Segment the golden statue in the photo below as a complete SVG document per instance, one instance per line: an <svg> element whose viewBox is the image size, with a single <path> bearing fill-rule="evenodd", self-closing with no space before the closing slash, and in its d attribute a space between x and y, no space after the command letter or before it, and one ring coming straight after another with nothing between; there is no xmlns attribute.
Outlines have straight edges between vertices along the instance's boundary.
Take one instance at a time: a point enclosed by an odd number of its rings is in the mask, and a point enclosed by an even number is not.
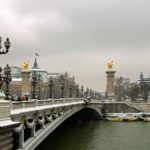
<svg viewBox="0 0 150 150"><path fill-rule="evenodd" d="M29 70L29 61L27 61L23 63L22 66L23 70Z"/></svg>
<svg viewBox="0 0 150 150"><path fill-rule="evenodd" d="M113 69L114 61L112 60L107 63L108 69Z"/></svg>

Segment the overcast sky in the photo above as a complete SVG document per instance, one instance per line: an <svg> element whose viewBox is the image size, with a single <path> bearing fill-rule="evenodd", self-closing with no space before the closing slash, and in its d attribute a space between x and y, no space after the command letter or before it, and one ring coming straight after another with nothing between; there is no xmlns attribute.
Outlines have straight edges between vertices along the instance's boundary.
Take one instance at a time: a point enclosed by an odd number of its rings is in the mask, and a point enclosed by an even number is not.
<svg viewBox="0 0 150 150"><path fill-rule="evenodd" d="M0 64L3 66L8 63L12 65L20 66L24 61L29 60L30 62L30 67L32 67L36 52L39 53L38 61L40 67L51 72L63 72L68 71L71 75L75 75L77 82L84 85L99 91L105 91L106 87L106 64L109 59L113 59L115 63L116 76L120 76L129 77L133 81L137 80L141 71L147 76L150 74L150 0L4 0L0 0L0 34L4 40L8 36L12 44L9 54L0 56Z"/></svg>

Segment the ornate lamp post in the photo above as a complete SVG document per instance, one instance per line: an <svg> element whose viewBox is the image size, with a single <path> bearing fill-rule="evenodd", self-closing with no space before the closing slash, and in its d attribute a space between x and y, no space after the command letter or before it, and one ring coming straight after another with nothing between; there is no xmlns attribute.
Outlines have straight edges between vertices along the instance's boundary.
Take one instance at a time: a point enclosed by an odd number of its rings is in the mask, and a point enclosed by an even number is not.
<svg viewBox="0 0 150 150"><path fill-rule="evenodd" d="M74 83L70 82L69 89L69 97L72 98L72 88L73 84Z"/></svg>
<svg viewBox="0 0 150 150"><path fill-rule="evenodd" d="M86 97L90 96L89 95L89 88L87 87L86 93Z"/></svg>
<svg viewBox="0 0 150 150"><path fill-rule="evenodd" d="M4 77L2 77L1 72L2 72L2 68L0 66L0 92L2 87L3 81L6 83L5 95L6 95L5 99L8 100L9 100L9 97L8 96L10 95L9 90L9 84L11 80L11 69L8 64L7 64L5 68L4 69ZM7 54L9 50L11 44L9 40L9 39L8 37L4 43L5 49L7 50L2 50L1 52L2 46L2 37L0 37L0 55L5 54Z"/></svg>
<svg viewBox="0 0 150 150"><path fill-rule="evenodd" d="M37 84L37 76L35 70L32 74L32 78L31 83L33 87L32 92L32 99L36 99L36 94L37 96L35 89L35 88Z"/></svg>
<svg viewBox="0 0 150 150"><path fill-rule="evenodd" d="M98 101L98 92L96 92L96 98Z"/></svg>
<svg viewBox="0 0 150 150"><path fill-rule="evenodd" d="M96 99L96 91L93 91L93 98Z"/></svg>
<svg viewBox="0 0 150 150"><path fill-rule="evenodd" d="M92 99L92 89L89 89L89 95Z"/></svg>
<svg viewBox="0 0 150 150"><path fill-rule="evenodd" d="M9 50L11 44L9 40L9 39L8 37L4 43L4 47L5 45L6 50L2 51L0 51L0 55L5 54L7 54ZM2 47L1 45L2 41L2 37L0 37L0 50Z"/></svg>
<svg viewBox="0 0 150 150"><path fill-rule="evenodd" d="M5 99L8 100L9 100L9 94L10 96L9 88L9 84L11 81L12 80L11 75L11 69L8 64L7 64L5 68L4 69L4 81L6 84L5 95L6 95Z"/></svg>
<svg viewBox="0 0 150 150"><path fill-rule="evenodd" d="M1 92L3 81L3 80L1 72L2 72L2 68L0 66L0 90Z"/></svg>
<svg viewBox="0 0 150 150"><path fill-rule="evenodd" d="M95 91L93 89L92 92L92 97L94 100L95 96L94 95Z"/></svg>
<svg viewBox="0 0 150 150"><path fill-rule="evenodd" d="M61 98L64 98L64 81L62 81L61 84Z"/></svg>
<svg viewBox="0 0 150 150"><path fill-rule="evenodd" d="M76 87L76 96L78 99L79 95L79 84L77 84Z"/></svg>
<svg viewBox="0 0 150 150"><path fill-rule="evenodd" d="M53 82L53 78L51 76L49 79L49 85L50 91L49 98L52 98L53 93L52 95L52 90L54 83Z"/></svg>
<svg viewBox="0 0 150 150"><path fill-rule="evenodd" d="M83 99L84 95L84 88L82 84L81 89L81 96Z"/></svg>
<svg viewBox="0 0 150 150"><path fill-rule="evenodd" d="M38 98L40 101L41 97L41 74L39 72L38 77L38 86L39 84L38 89Z"/></svg>

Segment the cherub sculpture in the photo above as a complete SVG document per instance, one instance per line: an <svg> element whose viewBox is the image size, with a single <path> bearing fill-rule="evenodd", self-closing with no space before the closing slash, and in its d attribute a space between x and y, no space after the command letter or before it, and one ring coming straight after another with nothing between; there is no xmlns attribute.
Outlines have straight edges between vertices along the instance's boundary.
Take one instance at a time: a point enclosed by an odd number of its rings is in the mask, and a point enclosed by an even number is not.
<svg viewBox="0 0 150 150"><path fill-rule="evenodd" d="M114 61L112 60L107 63L108 69L113 69Z"/></svg>
<svg viewBox="0 0 150 150"><path fill-rule="evenodd" d="M23 63L22 66L23 70L29 70L29 61L27 61Z"/></svg>

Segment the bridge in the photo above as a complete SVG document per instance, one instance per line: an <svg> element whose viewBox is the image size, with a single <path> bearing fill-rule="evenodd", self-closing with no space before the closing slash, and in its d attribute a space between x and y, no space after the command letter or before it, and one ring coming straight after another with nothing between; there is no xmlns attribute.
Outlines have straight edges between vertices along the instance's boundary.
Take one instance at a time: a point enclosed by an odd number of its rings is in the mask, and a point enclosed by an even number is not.
<svg viewBox="0 0 150 150"><path fill-rule="evenodd" d="M7 150L11 149L26 150L30 150L34 149L51 133L60 125L67 119L78 112L82 110L88 110L99 118L101 118L103 114L102 115L102 110L104 107L110 112L139 112L139 109L126 103L118 102L104 102L99 100L93 99L89 100L84 98L62 98L58 99L34 100L21 102L5 101L0 101L0 140L1 140L0 144L0 148Z"/></svg>
<svg viewBox="0 0 150 150"><path fill-rule="evenodd" d="M108 100L101 101L99 93L89 88L85 91L82 85L79 89L79 84L74 83L74 78L67 77L67 75L62 75L58 77L57 82L53 82L53 79L50 77L48 82L46 83L39 80L37 85L38 76L42 74L37 67L36 59L35 58L34 70L29 70L25 66L22 71L22 79L12 84L11 83L11 88L15 85L20 93L22 98L21 101L11 101L9 96L11 96L11 90L9 91L10 74L11 70L8 65L5 67L4 78L0 77L0 81L4 81L6 87L2 90L2 82L0 86L0 146L1 150L10 150L14 149L21 150L32 150L36 148L41 142L59 126L65 122L69 118L77 114L84 114L84 116L89 117L91 114L95 118L101 119L106 112L112 113L131 112L133 113L143 111L144 105L140 107L132 103L120 102L115 102L114 83L114 77L115 72L112 68L112 66L106 71L107 77L107 96ZM50 95L47 97L42 97L41 92L41 84L43 84L43 94L47 93ZM28 101L23 101L26 99L30 98ZM0 75L1 76L1 70Z"/></svg>

